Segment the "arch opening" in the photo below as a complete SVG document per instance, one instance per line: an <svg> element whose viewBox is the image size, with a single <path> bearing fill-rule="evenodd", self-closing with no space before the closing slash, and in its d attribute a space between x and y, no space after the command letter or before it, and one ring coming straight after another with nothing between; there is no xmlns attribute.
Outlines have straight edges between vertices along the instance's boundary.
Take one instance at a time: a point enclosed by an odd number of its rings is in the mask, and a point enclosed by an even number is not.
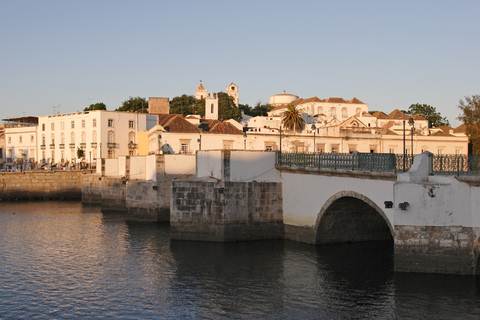
<svg viewBox="0 0 480 320"><path fill-rule="evenodd" d="M383 212L370 200L360 195L339 195L331 198L325 205L320 214L317 222L316 235L316 244L346 243L375 241L380 241L393 243L393 231L391 226Z"/></svg>

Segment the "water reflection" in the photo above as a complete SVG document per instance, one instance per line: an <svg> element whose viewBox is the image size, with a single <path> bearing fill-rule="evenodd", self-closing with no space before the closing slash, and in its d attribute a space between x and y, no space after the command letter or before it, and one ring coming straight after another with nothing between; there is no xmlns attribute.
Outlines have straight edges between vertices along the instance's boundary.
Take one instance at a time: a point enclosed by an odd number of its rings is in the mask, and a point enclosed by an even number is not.
<svg viewBox="0 0 480 320"><path fill-rule="evenodd" d="M78 203L48 203L0 203L0 318L12 319L37 317L41 319L57 318L180 319L339 319L391 318L480 319L480 293L472 277L453 277L411 274L393 274L393 251L391 245L382 243L317 247L292 242L270 241L226 244L170 241L168 224L126 223L121 215L100 213L96 208L82 206Z"/></svg>

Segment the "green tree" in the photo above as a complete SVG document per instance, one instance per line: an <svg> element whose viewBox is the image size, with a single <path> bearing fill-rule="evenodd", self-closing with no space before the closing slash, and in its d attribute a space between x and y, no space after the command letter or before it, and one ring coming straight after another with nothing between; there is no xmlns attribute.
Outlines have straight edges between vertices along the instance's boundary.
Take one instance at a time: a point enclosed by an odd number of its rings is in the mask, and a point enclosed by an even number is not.
<svg viewBox="0 0 480 320"><path fill-rule="evenodd" d="M205 101L196 99L194 96L184 94L180 96L174 97L170 102L170 114L180 114L185 115L194 114L203 116L205 112Z"/></svg>
<svg viewBox="0 0 480 320"><path fill-rule="evenodd" d="M133 112L143 113L147 113L148 111L148 103L146 99L141 97L130 97L130 98L124 101L120 107L116 109L116 111Z"/></svg>
<svg viewBox="0 0 480 320"><path fill-rule="evenodd" d="M82 159L85 155L85 153L83 149L79 148L78 147L76 154L77 152L77 157L78 159Z"/></svg>
<svg viewBox="0 0 480 320"><path fill-rule="evenodd" d="M88 107L84 108L84 111L104 110L107 110L106 105L102 102L96 102L98 103L90 104Z"/></svg>
<svg viewBox="0 0 480 320"><path fill-rule="evenodd" d="M254 117L257 116L267 116L267 112L271 110L271 106L267 104L262 104L259 102L253 108L251 107L247 104L241 104L239 105L239 109L246 115Z"/></svg>
<svg viewBox="0 0 480 320"><path fill-rule="evenodd" d="M289 106L288 104L287 110L283 113L282 118L282 123L285 128L292 131L302 131L305 126L305 122L301 115L300 111L297 109L295 105L290 104Z"/></svg>
<svg viewBox="0 0 480 320"><path fill-rule="evenodd" d="M472 152L475 154L480 154L480 95L473 95L459 101L459 108L462 112L458 118L460 120L464 123L466 128L466 132L472 145Z"/></svg>
<svg viewBox="0 0 480 320"><path fill-rule="evenodd" d="M223 92L218 92L220 93L217 93L219 109L219 120L236 119L234 120L240 121L241 119L241 112L240 110L235 104L232 97L231 97L227 94Z"/></svg>
<svg viewBox="0 0 480 320"><path fill-rule="evenodd" d="M409 106L408 113L412 115L420 115L425 117L428 121L430 128L437 127L445 125L449 125L448 120L444 117L437 111L435 107L427 104L421 104L417 103Z"/></svg>

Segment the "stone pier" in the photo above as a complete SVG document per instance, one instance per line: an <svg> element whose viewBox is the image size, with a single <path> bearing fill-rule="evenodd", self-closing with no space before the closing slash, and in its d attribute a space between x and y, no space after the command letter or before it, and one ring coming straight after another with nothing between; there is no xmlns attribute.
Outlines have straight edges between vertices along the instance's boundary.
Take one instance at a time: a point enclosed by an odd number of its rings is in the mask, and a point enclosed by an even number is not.
<svg viewBox="0 0 480 320"><path fill-rule="evenodd" d="M264 239L283 239L282 194L281 184L273 182L232 182L206 178L201 180L179 181L173 181L173 198L171 206L171 239L207 241L238 241Z"/></svg>

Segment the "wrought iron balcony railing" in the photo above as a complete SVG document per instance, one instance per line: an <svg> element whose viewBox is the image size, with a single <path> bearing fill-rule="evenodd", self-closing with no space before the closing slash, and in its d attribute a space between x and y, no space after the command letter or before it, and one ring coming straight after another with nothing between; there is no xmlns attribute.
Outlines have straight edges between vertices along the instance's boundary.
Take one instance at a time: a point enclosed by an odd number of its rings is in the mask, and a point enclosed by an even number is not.
<svg viewBox="0 0 480 320"><path fill-rule="evenodd" d="M41 150L45 150L46 149L46 145L45 144L41 144L43 145L40 145Z"/></svg>
<svg viewBox="0 0 480 320"><path fill-rule="evenodd" d="M53 143L49 145L50 149L55 149L55 143L54 145Z"/></svg>
<svg viewBox="0 0 480 320"><path fill-rule="evenodd" d="M71 149L75 148L75 143L70 143L69 146Z"/></svg>
<svg viewBox="0 0 480 320"><path fill-rule="evenodd" d="M116 143L107 143L107 148L112 149L118 148L118 144Z"/></svg>
<svg viewBox="0 0 480 320"><path fill-rule="evenodd" d="M91 148L93 148L93 149L97 148L97 143L96 142L92 142L91 144Z"/></svg>
<svg viewBox="0 0 480 320"><path fill-rule="evenodd" d="M80 147L81 149L85 149L86 147L86 143L80 143Z"/></svg>
<svg viewBox="0 0 480 320"><path fill-rule="evenodd" d="M63 144L59 144L59 148L62 149L66 148L65 147L65 144L61 143Z"/></svg>

